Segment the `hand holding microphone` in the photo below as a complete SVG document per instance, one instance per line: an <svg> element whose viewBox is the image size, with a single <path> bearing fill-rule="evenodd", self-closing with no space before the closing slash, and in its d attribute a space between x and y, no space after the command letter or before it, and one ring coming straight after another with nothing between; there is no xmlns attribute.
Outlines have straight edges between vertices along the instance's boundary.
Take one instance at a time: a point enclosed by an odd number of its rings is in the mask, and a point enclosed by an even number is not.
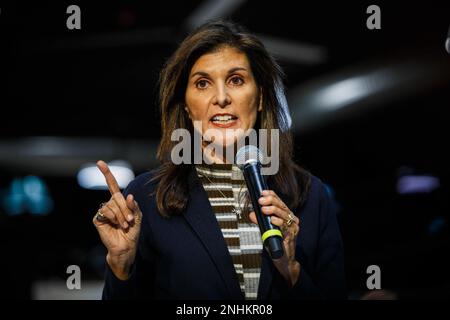
<svg viewBox="0 0 450 320"><path fill-rule="evenodd" d="M248 145L239 149L236 155L236 163L243 172L252 202L255 211L251 212L249 217L252 222L259 225L264 245L272 258L275 265L279 271L292 287L297 282L300 272L300 265L295 257L296 241L299 230L299 220L273 190L268 190L267 185L261 173L261 165L262 153L254 146ZM282 234L279 229L283 230Z"/></svg>

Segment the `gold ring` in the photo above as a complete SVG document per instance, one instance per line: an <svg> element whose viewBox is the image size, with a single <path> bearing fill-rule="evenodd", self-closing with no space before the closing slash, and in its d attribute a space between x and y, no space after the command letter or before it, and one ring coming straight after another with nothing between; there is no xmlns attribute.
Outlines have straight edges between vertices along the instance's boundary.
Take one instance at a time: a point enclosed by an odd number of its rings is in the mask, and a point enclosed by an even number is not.
<svg viewBox="0 0 450 320"><path fill-rule="evenodd" d="M289 213L289 218L286 222L286 225L289 227L292 223L294 221L295 217L292 213Z"/></svg>
<svg viewBox="0 0 450 320"><path fill-rule="evenodd" d="M104 221L108 219L99 211L95 214L97 215L95 216L98 221Z"/></svg>

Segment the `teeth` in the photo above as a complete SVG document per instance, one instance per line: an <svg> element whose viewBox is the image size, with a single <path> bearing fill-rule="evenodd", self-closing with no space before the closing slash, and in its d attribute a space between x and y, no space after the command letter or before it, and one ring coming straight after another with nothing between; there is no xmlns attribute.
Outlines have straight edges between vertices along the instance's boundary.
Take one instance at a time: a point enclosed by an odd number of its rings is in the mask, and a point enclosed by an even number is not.
<svg viewBox="0 0 450 320"><path fill-rule="evenodd" d="M235 117L228 115L224 115L226 116L214 116L212 119L212 121L229 121L234 119Z"/></svg>

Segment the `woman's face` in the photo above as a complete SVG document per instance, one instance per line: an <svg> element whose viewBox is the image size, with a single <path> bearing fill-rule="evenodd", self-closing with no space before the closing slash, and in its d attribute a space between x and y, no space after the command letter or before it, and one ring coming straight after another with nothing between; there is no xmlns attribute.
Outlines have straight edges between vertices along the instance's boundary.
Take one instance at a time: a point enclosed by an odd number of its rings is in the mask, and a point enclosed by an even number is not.
<svg viewBox="0 0 450 320"><path fill-rule="evenodd" d="M253 75L246 55L235 48L229 47L224 47L213 52L205 54L197 60L190 71L185 97L188 112L191 120L201 122L201 128L203 136L208 129L215 129L222 134L214 135L214 143L225 147L235 142L242 134L236 135L236 131L230 129L241 129L245 132L254 127L258 111L261 111L261 106L258 88ZM203 139L210 140L207 134Z"/></svg>

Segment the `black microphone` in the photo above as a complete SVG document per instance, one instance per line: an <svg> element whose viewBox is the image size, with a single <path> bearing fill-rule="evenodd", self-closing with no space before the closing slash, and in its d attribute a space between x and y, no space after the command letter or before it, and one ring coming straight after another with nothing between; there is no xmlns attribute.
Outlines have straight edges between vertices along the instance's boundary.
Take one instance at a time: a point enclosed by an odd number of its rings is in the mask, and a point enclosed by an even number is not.
<svg viewBox="0 0 450 320"><path fill-rule="evenodd" d="M445 44L445 47L448 53L450 54L450 26L449 29L447 37Z"/></svg>
<svg viewBox="0 0 450 320"><path fill-rule="evenodd" d="M267 248L272 259L278 259L282 257L284 253L282 241L283 241L282 234L279 228L271 224L269 216L262 213L261 206L258 202L263 190L268 190L267 184L261 172L261 165L262 155L258 148L252 145L247 145L239 149L236 155L236 163L243 173L250 196L255 214L257 219L261 234L263 245Z"/></svg>

